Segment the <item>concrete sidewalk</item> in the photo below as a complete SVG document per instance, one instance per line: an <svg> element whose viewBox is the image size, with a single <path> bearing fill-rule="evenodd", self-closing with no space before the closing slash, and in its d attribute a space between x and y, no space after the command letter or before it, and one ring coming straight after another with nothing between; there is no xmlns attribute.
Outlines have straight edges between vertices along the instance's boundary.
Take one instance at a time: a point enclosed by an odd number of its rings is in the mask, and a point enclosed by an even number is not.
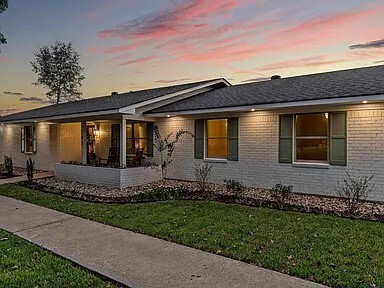
<svg viewBox="0 0 384 288"><path fill-rule="evenodd" d="M21 175L23 176L19 176L8 178L0 179L0 185L3 184L8 184L21 182L29 180L28 179L26 175ZM36 179L46 178L54 176L54 172L39 172L41 173L36 173L33 178Z"/></svg>
<svg viewBox="0 0 384 288"><path fill-rule="evenodd" d="M6 197L0 195L0 229L6 230L45 248L74 262L86 268L97 272L130 287L267 287L271 288L282 287L326 287L321 285L220 256L129 231L116 228L24 202Z"/></svg>

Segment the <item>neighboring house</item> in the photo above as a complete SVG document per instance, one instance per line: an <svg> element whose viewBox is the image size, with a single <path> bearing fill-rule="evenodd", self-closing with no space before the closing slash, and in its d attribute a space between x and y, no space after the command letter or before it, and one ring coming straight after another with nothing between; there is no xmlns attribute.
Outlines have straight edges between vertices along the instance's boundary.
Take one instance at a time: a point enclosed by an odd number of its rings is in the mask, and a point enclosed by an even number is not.
<svg viewBox="0 0 384 288"><path fill-rule="evenodd" d="M224 79L220 79L108 96L55 105L19 113L0 118L0 156L12 154L16 166L24 166L25 160L30 156L36 160L36 168L54 170L57 176L64 179L122 187L157 179L154 175L148 175L150 168L116 169L63 164L54 164L63 161L74 161L90 163L92 157L107 158L110 147L119 147L120 165L125 166L127 155L134 154L137 148L143 148L148 157L157 157L153 147L153 122L157 125L163 135L182 129L192 132L194 137L187 135L182 137L174 152L173 160L168 172L168 178L187 180L194 180L193 163L210 163L214 165L211 181L222 183L224 178L238 180L249 186L270 188L277 183L292 184L296 192L327 195L336 195L336 191L348 172L355 176L374 175L375 188L369 199L384 200L384 66L369 67L279 79L232 86Z"/></svg>

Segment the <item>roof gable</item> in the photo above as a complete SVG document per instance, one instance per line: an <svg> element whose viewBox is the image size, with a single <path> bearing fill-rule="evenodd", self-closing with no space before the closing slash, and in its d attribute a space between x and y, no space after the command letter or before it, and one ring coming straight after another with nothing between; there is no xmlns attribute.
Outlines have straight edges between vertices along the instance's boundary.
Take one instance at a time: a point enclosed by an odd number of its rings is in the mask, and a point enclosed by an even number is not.
<svg viewBox="0 0 384 288"><path fill-rule="evenodd" d="M85 99L77 101L62 103L48 106L13 114L5 116L0 118L0 122L4 122L21 121L47 118L68 115L87 113L107 112L122 113L121 110L130 106L140 106L140 103L148 103L155 102L159 99L168 95L178 95L183 94L183 91L191 91L203 86L216 85L220 83L225 86L230 85L225 79L219 78L221 79L216 79L190 83L150 89L135 91L114 95Z"/></svg>

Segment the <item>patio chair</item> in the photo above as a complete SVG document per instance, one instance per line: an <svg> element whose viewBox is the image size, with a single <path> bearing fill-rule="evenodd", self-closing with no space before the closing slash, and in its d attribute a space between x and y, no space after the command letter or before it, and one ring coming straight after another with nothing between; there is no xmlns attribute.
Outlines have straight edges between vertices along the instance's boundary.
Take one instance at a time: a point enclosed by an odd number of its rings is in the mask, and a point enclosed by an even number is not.
<svg viewBox="0 0 384 288"><path fill-rule="evenodd" d="M135 155L132 159L127 161L127 165L131 167L137 167L141 166L144 152L144 149L142 148L138 148Z"/></svg>
<svg viewBox="0 0 384 288"><path fill-rule="evenodd" d="M110 147L109 150L109 155L107 159L103 158L99 158L99 165L101 166L105 165L110 166L115 165L119 165L120 155L120 149L115 147Z"/></svg>

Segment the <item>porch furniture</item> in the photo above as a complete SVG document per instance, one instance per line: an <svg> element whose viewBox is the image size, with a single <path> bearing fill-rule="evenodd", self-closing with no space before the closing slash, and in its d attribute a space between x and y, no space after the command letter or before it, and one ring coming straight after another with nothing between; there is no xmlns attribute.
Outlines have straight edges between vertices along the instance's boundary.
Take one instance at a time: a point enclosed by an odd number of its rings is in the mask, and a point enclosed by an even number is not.
<svg viewBox="0 0 384 288"><path fill-rule="evenodd" d="M132 159L128 160L127 161L127 166L133 167L137 167L141 166L144 152L144 149L142 148L138 148L135 155Z"/></svg>
<svg viewBox="0 0 384 288"><path fill-rule="evenodd" d="M109 155L107 159L103 158L99 158L99 165L101 166L105 165L109 166L114 165L119 165L120 149L115 147L110 147L109 150Z"/></svg>

